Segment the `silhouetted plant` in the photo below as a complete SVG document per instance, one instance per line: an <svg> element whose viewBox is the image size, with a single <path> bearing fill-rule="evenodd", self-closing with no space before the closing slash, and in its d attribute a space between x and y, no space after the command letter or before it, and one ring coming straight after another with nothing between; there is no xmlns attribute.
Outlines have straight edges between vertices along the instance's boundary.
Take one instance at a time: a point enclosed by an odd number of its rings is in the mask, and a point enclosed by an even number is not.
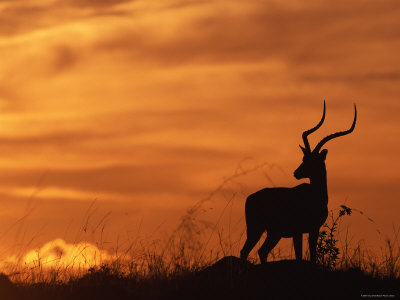
<svg viewBox="0 0 400 300"><path fill-rule="evenodd" d="M340 251L338 247L336 246L338 241L337 236L337 232L340 220L343 216L348 215L350 216L352 212L352 209L342 204L337 216L334 215L333 211L330 211L330 225L327 221L322 227L324 228L319 233L317 244L317 256L316 254L317 263L330 270L335 269L337 261L339 257Z"/></svg>

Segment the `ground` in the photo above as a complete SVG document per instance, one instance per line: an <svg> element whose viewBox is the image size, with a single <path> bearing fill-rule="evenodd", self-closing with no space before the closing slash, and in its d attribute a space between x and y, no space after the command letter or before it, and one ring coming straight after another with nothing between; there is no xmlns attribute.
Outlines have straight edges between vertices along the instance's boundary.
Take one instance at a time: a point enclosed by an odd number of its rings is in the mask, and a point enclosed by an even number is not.
<svg viewBox="0 0 400 300"><path fill-rule="evenodd" d="M325 270L306 261L286 260L257 265L242 261L236 257L229 256L223 258L214 264L197 271L184 271L178 274L168 276L161 274L146 278L139 278L116 273L106 267L93 271L82 277L67 283L54 284L12 284L6 275L0 276L1 299L27 299L31 300L38 299L139 299L281 299L359 299L364 295L384 295L391 298L400 296L400 279L379 279L368 276L358 269L352 269L344 271L331 271Z"/></svg>

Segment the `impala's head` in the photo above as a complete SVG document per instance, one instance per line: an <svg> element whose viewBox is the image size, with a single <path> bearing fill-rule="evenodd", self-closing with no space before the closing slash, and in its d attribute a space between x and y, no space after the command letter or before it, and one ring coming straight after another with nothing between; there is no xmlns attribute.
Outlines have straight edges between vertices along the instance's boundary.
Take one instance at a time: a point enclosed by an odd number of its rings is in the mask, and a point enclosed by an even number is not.
<svg viewBox="0 0 400 300"><path fill-rule="evenodd" d="M308 135L316 131L323 124L325 117L325 113L326 109L324 100L324 105L323 114L321 119L319 123L314 127L308 130L303 132L302 136L304 143L304 147L300 145L300 147L303 153L303 159L301 165L295 170L294 175L296 179L309 178L313 178L318 177L322 175L326 172L325 161L327 153L327 149L321 149L326 142L340 136L346 135L350 133L354 130L356 122L357 117L357 113L356 106L354 106L355 110L354 118L353 122L351 126L348 130L339 132L329 135L321 140L312 151L308 139Z"/></svg>
<svg viewBox="0 0 400 300"><path fill-rule="evenodd" d="M325 167L325 161L327 153L327 149L323 149L320 153L314 153L312 152L308 153L304 153L303 159L301 165L295 170L294 175L296 179L311 178L317 177L321 175L322 172L325 172L326 168Z"/></svg>

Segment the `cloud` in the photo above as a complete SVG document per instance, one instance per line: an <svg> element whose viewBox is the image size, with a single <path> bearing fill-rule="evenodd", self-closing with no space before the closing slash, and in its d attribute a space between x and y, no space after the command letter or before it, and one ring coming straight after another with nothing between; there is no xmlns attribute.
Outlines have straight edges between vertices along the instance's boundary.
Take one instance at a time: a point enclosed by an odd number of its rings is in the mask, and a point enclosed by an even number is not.
<svg viewBox="0 0 400 300"><path fill-rule="evenodd" d="M14 147L19 146L19 147L40 146L42 147L47 146L55 146L64 147L69 144L86 142L95 139L102 139L110 137L110 135L105 133L85 132L79 131L81 132L59 132L61 131L47 134L26 136L16 136L0 137L0 143L4 146L10 147Z"/></svg>
<svg viewBox="0 0 400 300"><path fill-rule="evenodd" d="M393 14L388 19L387 12L394 8L394 1L383 5L371 1L366 7L362 2L354 2L349 6L335 6L333 10L331 5L313 2L303 6L293 6L272 1L270 2L248 2L238 5L242 10L234 9L226 3L210 4L195 14L190 7L183 11L178 10L163 12L170 17L180 14L180 21L170 22L167 17L148 22L138 30L121 27L116 33L102 39L94 49L114 52L123 54L124 59L130 57L134 60L146 59L150 62L164 63L168 65L179 65L187 63L202 63L209 62L218 63L252 61L258 61L268 59L282 59L294 66L313 64L317 63L330 66L332 62L344 59L357 54L358 59L348 62L353 65L361 59L366 59L372 55L382 55L376 52L372 53L364 44L376 39L387 44L395 41L395 26L396 20ZM370 11L377 11L377 17L371 20ZM157 31L157 27L168 28L172 31L164 30ZM381 32L386 32L386 38L382 40ZM225 7L223 14L216 8Z"/></svg>
<svg viewBox="0 0 400 300"><path fill-rule="evenodd" d="M146 162L145 164L129 165L115 165L102 167L57 169L50 166L33 170L3 170L0 174L0 186L7 187L15 187L26 188L35 187L36 181L43 175L43 170L47 170L46 176L41 185L41 189L52 188L60 189L60 196L62 196L63 189L99 193L107 193L124 196L124 198L131 197L136 198L137 195L148 194L148 195L164 193L165 194L188 195L196 189L196 173L191 176L186 175L190 168L196 167L197 172L204 173L217 158L223 159L225 155L223 152L213 151L202 151L198 149L194 150L182 148L170 149L166 148L172 157L175 157L175 161L185 161L179 156L187 156L188 165L180 164L171 162L167 163L162 163L159 156L153 156L157 159L157 163ZM168 153L162 153L162 148L158 150L159 155L165 155L169 161ZM205 158L211 161L209 163L204 162ZM202 160L203 167L197 163Z"/></svg>
<svg viewBox="0 0 400 300"><path fill-rule="evenodd" d="M45 243L42 247L28 251L22 258L18 258L15 256L11 256L2 261L1 264L3 268L11 267L22 267L34 269L37 268L41 269L54 268L68 269L73 270L89 269L90 267L100 265L105 262L109 261L113 258L107 251L99 249L98 247L88 242L84 242L75 244L67 243L63 239L59 238Z"/></svg>
<svg viewBox="0 0 400 300"><path fill-rule="evenodd" d="M59 45L54 47L54 56L53 67L55 72L59 72L67 70L74 66L79 60L79 56L76 51L70 47L69 47L65 45Z"/></svg>
<svg viewBox="0 0 400 300"><path fill-rule="evenodd" d="M128 2L132 2L132 0L70 0L66 1L66 3L72 6L81 7L111 7L119 4ZM65 4L65 1L60 0L62 1L59 2Z"/></svg>
<svg viewBox="0 0 400 300"><path fill-rule="evenodd" d="M4 36L13 35L29 31L33 28L38 28L42 27L40 20L44 17L47 11L46 7L34 5L27 5L25 1L10 1L7 5L0 10L0 13L2 17L2 21L0 23L0 36Z"/></svg>

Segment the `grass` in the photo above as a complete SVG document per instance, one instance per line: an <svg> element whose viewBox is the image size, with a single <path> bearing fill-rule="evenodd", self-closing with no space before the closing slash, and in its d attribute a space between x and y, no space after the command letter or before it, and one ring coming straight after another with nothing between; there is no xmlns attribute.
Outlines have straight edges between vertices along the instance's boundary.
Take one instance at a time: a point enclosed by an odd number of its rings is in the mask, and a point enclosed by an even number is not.
<svg viewBox="0 0 400 300"><path fill-rule="evenodd" d="M148 253L142 260L140 265L135 262L125 262L115 261L91 268L79 276L73 276L68 281L63 280L57 281L55 277L47 277L47 280L32 282L20 282L15 285L0 279L0 289L3 293L1 299L206 299L257 299L261 296L270 299L297 299L301 298L314 299L354 299L362 294L399 295L400 279L388 276L376 277L367 274L357 267L349 267L345 270L339 268L331 270L312 265L306 261L300 262L292 260L286 260L270 262L265 265L244 264L240 259L230 256L225 257L215 262L205 260L192 262L186 257L161 257L153 253Z"/></svg>
<svg viewBox="0 0 400 300"><path fill-rule="evenodd" d="M250 299L269 294L271 299L296 298L300 295L305 298L316 299L359 298L361 294L400 295L400 261L399 228L394 230L393 238L387 240L379 255L371 251L361 243L352 246L346 233L344 241L339 241L340 226L342 218L351 218L352 213L363 213L345 206L331 212L327 222L321 229L318 245L318 265L314 266L306 262L287 261L288 256L274 249L269 258L272 262L264 266L256 265L258 259L254 256L249 257L250 263L245 264L231 256L238 254L243 242L243 231L235 235L231 233L231 220L227 229L221 225L222 215L232 208L235 193L226 193L226 186L241 176L264 168L268 164L262 164L250 169L238 168L232 176L226 178L217 189L188 209L176 228L162 239L133 239L117 247L113 253L105 255L102 246L106 215L95 222L93 216L93 204L89 207L81 228L82 233L90 232L101 240L96 247L88 243L79 244L68 253L70 259L65 262L66 246L55 247L51 249L60 249L50 262L42 257L39 250L33 264L22 264L22 253L15 260L3 265L3 272L7 274L0 276L1 299L190 299L218 298ZM226 202L221 214L214 224L202 220L203 205L217 194L225 192ZM89 256L96 257L96 261L88 260Z"/></svg>
<svg viewBox="0 0 400 300"><path fill-rule="evenodd" d="M227 261L229 251L236 251L234 245L226 245L225 237L221 232L215 234L220 238L220 251L205 253L200 242L184 238L186 233L174 232L173 237L146 243L138 243L140 248L132 248L113 257L99 265L88 268L75 268L71 265L56 265L49 268L40 263L40 256L36 266L15 267L14 273L9 273L9 277L16 283L11 285L7 277L0 278L0 288L3 292L2 299L67 299L166 299L170 297L174 299L189 299L220 298L247 299L256 298L258 294L269 293L278 299L295 297L292 287L296 287L298 293L308 298L328 299L353 297L362 293L371 294L399 295L399 249L397 241L388 240L381 257L374 256L360 245L354 248L347 247L340 250L336 247L337 227L326 223L326 234L320 236L320 245L326 252L320 252L320 258L324 255L329 259L321 259L319 268L306 263L294 265L295 261L273 267L274 261L271 268L248 264L243 267L237 260ZM328 248L334 245L334 251ZM334 223L338 220L333 218Z"/></svg>

